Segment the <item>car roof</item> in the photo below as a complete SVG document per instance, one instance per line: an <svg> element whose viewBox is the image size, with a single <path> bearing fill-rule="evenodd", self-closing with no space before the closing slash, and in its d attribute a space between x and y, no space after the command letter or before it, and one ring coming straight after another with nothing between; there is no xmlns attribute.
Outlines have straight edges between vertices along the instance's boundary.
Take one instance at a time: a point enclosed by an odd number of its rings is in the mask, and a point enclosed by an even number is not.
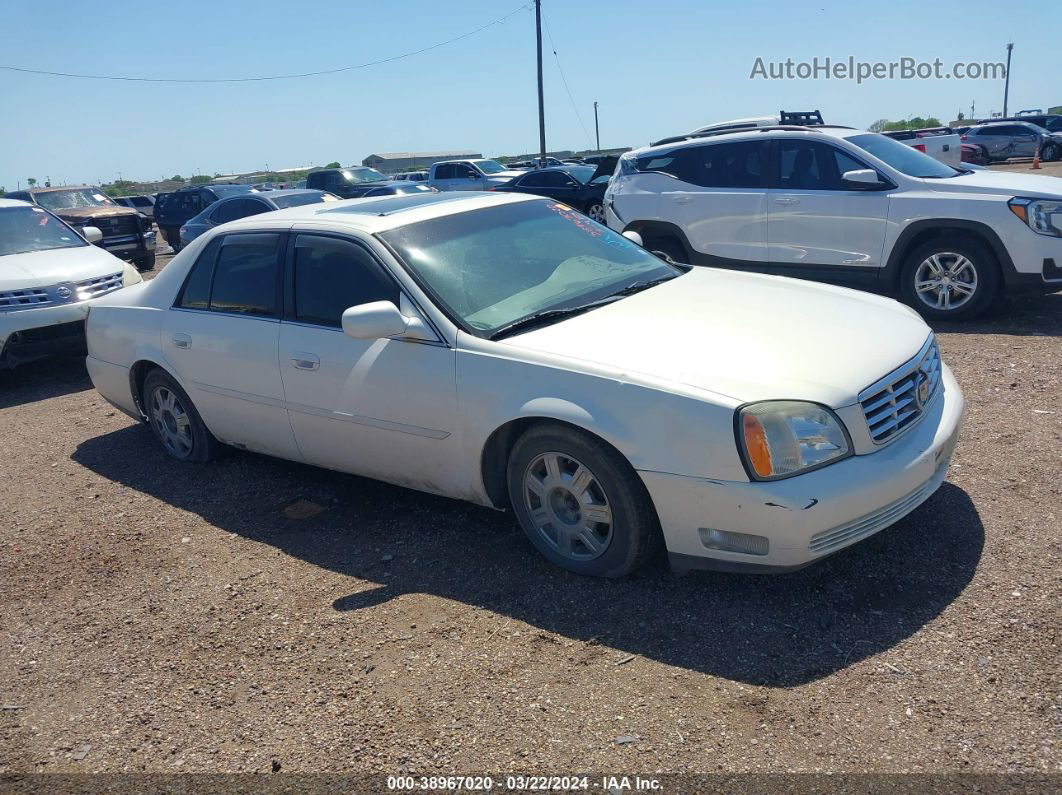
<svg viewBox="0 0 1062 795"><path fill-rule="evenodd" d="M84 184L79 185L70 185L43 187L42 186L28 187L18 192L37 193L43 193L67 190L93 189L100 190L97 186Z"/></svg>
<svg viewBox="0 0 1062 795"><path fill-rule="evenodd" d="M5 198L0 198L0 207L16 207L20 206L25 207L34 206L30 203L22 200Z"/></svg>
<svg viewBox="0 0 1062 795"><path fill-rule="evenodd" d="M552 201L530 194L463 191L419 193L354 199L304 205L254 216L225 224L227 228L269 228L279 221L285 223L313 222L345 226L369 234L373 234L413 223L494 206L529 201Z"/></svg>
<svg viewBox="0 0 1062 795"><path fill-rule="evenodd" d="M975 127L989 127L1010 126L1022 123L1031 124L1033 123L1023 119L1011 119L1007 120L987 122L975 125ZM1040 126L1035 124L1032 126Z"/></svg>
<svg viewBox="0 0 1062 795"><path fill-rule="evenodd" d="M753 127L705 134L691 134L687 137L666 139L654 145L652 144L625 154L639 154L650 151L668 151L722 141L751 140L763 140L764 136L775 137L809 137L814 138L823 136L842 139L865 134L875 134L865 130L843 126L823 125L806 126L790 125Z"/></svg>

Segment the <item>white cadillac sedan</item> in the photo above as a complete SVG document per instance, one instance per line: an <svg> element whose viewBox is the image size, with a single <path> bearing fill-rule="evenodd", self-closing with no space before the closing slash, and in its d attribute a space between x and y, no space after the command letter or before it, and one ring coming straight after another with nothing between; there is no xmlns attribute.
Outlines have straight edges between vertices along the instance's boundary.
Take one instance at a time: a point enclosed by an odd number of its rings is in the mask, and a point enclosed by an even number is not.
<svg viewBox="0 0 1062 795"><path fill-rule="evenodd" d="M48 210L23 201L0 198L0 371L51 355L84 353L84 320L92 299L143 280L136 269L102 248L90 244L102 239L101 230L91 226L83 228L84 236Z"/></svg>
<svg viewBox="0 0 1062 795"><path fill-rule="evenodd" d="M931 496L944 479L959 429L964 399L927 326L913 311L890 299L810 282L665 263L629 240L556 201L515 194L441 193L316 204L269 213L217 227L181 252L153 281L112 295L93 306L88 320L89 372L99 393L131 416L146 420L166 451L181 461L207 461L225 444L513 511L531 542L548 560L583 575L621 576L643 564L663 541L673 567L778 571L806 565L891 525Z"/></svg>

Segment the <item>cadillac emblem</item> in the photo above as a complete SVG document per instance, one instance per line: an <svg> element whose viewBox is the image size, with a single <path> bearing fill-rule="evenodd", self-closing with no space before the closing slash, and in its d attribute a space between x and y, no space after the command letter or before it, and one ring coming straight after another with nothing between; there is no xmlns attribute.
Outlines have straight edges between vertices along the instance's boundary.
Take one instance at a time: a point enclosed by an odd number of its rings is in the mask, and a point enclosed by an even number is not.
<svg viewBox="0 0 1062 795"><path fill-rule="evenodd" d="M919 410L923 409L930 396L930 379L928 373L921 369L919 369L916 375L915 402Z"/></svg>

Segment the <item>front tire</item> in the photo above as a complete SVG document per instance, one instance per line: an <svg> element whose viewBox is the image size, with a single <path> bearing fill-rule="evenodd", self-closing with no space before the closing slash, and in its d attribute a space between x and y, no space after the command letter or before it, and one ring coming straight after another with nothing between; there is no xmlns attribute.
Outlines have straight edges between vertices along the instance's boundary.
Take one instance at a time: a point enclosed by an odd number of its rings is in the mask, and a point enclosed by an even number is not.
<svg viewBox="0 0 1062 795"><path fill-rule="evenodd" d="M207 428L188 396L172 377L160 369L155 369L146 377L143 391L145 411L150 427L165 451L172 457L184 462L207 462L217 456L220 445Z"/></svg>
<svg viewBox="0 0 1062 795"><path fill-rule="evenodd" d="M1052 142L1043 147L1041 154L1042 159L1049 162L1058 160L1062 152L1062 148Z"/></svg>
<svg viewBox="0 0 1062 795"><path fill-rule="evenodd" d="M903 301L928 319L941 320L967 320L984 312L992 305L999 291L1000 277L998 265L994 256L988 247L977 241L947 234L916 247L906 258L901 273L900 293Z"/></svg>
<svg viewBox="0 0 1062 795"><path fill-rule="evenodd" d="M156 261L156 254L153 252L150 254L132 261L137 270L142 272L151 270L154 268Z"/></svg>
<svg viewBox="0 0 1062 795"><path fill-rule="evenodd" d="M661 539L657 516L647 491L630 464L617 451L584 431L560 424L546 423L532 427L518 440L510 454L507 473L510 500L523 531L539 552L554 564L580 575L621 578L645 564L657 550Z"/></svg>

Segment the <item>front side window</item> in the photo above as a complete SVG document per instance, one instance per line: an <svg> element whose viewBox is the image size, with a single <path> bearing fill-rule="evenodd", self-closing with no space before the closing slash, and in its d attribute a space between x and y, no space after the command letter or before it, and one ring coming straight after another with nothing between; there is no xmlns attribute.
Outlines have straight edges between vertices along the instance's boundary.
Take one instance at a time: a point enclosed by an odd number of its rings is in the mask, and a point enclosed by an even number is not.
<svg viewBox="0 0 1062 795"><path fill-rule="evenodd" d="M483 160L479 161L476 161L476 165L484 174L493 174L505 171L506 167L494 160Z"/></svg>
<svg viewBox="0 0 1062 795"><path fill-rule="evenodd" d="M398 286L385 273L365 248L348 240L311 234L299 234L296 238L295 247L293 296L295 319L300 322L340 328L342 313L351 306L379 301L399 302Z"/></svg>
<svg viewBox="0 0 1062 795"><path fill-rule="evenodd" d="M0 208L0 256L38 251L85 246L87 243L62 221L40 208L28 206L13 206ZM15 277L15 273L5 273L5 266L0 261L0 281Z"/></svg>
<svg viewBox="0 0 1062 795"><path fill-rule="evenodd" d="M402 226L379 234L450 316L474 333L488 337L504 328L550 310L572 310L615 296L633 285L644 285L675 277L682 270L667 264L612 230L595 223L576 211L552 200L535 200L479 209Z"/></svg>
<svg viewBox="0 0 1062 795"><path fill-rule="evenodd" d="M220 224L239 219L249 214L245 211L244 200L239 198L234 198L219 202L211 214L211 218L214 223Z"/></svg>
<svg viewBox="0 0 1062 795"><path fill-rule="evenodd" d="M347 169L342 172L343 178L348 184L356 184L372 182L386 181L386 176L374 168L363 168Z"/></svg>
<svg viewBox="0 0 1062 795"><path fill-rule="evenodd" d="M105 195L98 188L81 188L76 189L49 191L36 194L35 199L39 205L53 211L65 209L88 207L115 206L116 203Z"/></svg>

